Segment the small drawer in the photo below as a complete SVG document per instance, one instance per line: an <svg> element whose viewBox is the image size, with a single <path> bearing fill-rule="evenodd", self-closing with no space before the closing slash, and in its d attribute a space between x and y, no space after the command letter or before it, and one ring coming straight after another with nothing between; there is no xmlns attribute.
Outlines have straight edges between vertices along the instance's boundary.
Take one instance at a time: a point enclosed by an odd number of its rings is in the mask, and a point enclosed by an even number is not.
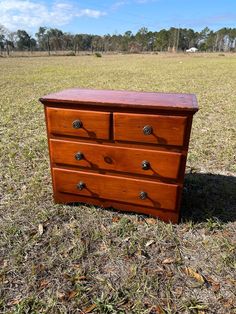
<svg viewBox="0 0 236 314"><path fill-rule="evenodd" d="M178 185L161 183L144 180L132 179L123 177L104 175L93 173L87 173L79 171L64 170L62 169L54 168L53 171L54 185L57 192L78 195L95 198L108 200L112 200L121 202L171 210L176 210L178 194Z"/></svg>
<svg viewBox="0 0 236 314"><path fill-rule="evenodd" d="M54 139L50 139L50 147L52 162L55 164L69 165L88 168L98 170L106 170L136 174L155 176L159 178L164 178L177 179L178 177L181 160L181 153L156 151L152 150L131 148L107 145L95 144L69 141L65 141Z"/></svg>
<svg viewBox="0 0 236 314"><path fill-rule="evenodd" d="M185 137L185 132L187 121L187 117L179 116L171 116L153 115L137 114L115 113L114 116L114 139L118 141L126 141L139 142L160 144L164 145L183 146Z"/></svg>
<svg viewBox="0 0 236 314"><path fill-rule="evenodd" d="M106 112L85 111L79 110L68 109L56 108L51 108L46 108L46 113L48 125L48 129L49 133L57 135L66 135L79 137L83 138L102 139L109 139L110 135L110 113Z"/></svg>

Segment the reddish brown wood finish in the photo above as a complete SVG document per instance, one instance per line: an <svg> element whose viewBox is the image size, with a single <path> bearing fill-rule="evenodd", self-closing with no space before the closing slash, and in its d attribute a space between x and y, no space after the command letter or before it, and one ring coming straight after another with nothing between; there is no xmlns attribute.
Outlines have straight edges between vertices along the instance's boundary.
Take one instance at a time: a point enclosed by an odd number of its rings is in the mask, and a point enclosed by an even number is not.
<svg viewBox="0 0 236 314"><path fill-rule="evenodd" d="M54 181L58 191L61 192L72 194L111 200L157 208L162 208L171 210L175 210L178 189L178 185L170 184L165 184L157 182L151 182L147 180L136 179L132 179L121 177L76 171L56 169L53 169ZM86 185L82 190L77 189L77 183L82 182ZM139 195L142 191L147 193L147 199L140 199Z"/></svg>
<svg viewBox="0 0 236 314"><path fill-rule="evenodd" d="M77 110L65 109L47 108L47 115L49 132L53 134L63 135L67 135L79 137L99 139L109 139L110 135L110 112L96 112ZM82 123L82 127L78 129L73 128L73 122L79 119Z"/></svg>
<svg viewBox="0 0 236 314"><path fill-rule="evenodd" d="M196 97L192 94L161 93L151 92L120 91L108 90L104 90L82 89L74 88L47 95L41 98L40 101L45 104L63 103L68 104L81 104L95 106L96 110L101 106L105 105L109 108L117 107L122 108L125 110L131 108L136 110L139 109L167 110L174 111L195 112L198 110Z"/></svg>
<svg viewBox="0 0 236 314"><path fill-rule="evenodd" d="M59 203L81 202L106 207L112 207L122 210L148 214L166 221L177 222L179 218L179 213L186 161L193 114L198 110L195 96L190 94L169 94L114 91L106 91L73 89L49 95L40 99L45 106L45 110L50 157L54 196L55 201ZM152 126L152 135L143 135L143 128L146 124ZM77 129L73 128L72 123L78 119L82 121L84 127ZM141 164L144 160L149 161L151 168L143 171ZM75 153L82 151L85 159L75 160ZM81 180L87 185L80 191L76 186ZM140 191L146 192L148 197L142 200L139 196Z"/></svg>
<svg viewBox="0 0 236 314"><path fill-rule="evenodd" d="M52 163L60 165L70 165L82 168L88 168L96 170L107 170L153 176L164 178L177 179L178 177L181 159L181 154L179 153L156 151L144 149L137 149L125 147L104 145L95 144L51 139L50 142L50 149L52 153ZM142 164L143 161L148 161L150 164L150 169L144 170ZM82 159L78 161L75 157L78 152L82 153Z"/></svg>
<svg viewBox="0 0 236 314"><path fill-rule="evenodd" d="M134 114L114 113L114 139L121 141L130 141L150 143L169 145L182 146L184 143L186 125L187 121L187 117L177 116L146 115ZM145 135L142 129L146 126L151 126L153 131L150 135Z"/></svg>
<svg viewBox="0 0 236 314"><path fill-rule="evenodd" d="M123 203L120 201L108 200L96 198L89 198L86 196L76 195L64 193L57 191L54 194L54 199L56 203L62 203L60 204L69 203L76 203L74 202L80 203L91 204L99 206L103 208L113 208L122 211L134 212L147 215L158 218L166 222L178 223L179 215L178 211L175 211L155 208L153 207L146 207L138 205L133 204Z"/></svg>

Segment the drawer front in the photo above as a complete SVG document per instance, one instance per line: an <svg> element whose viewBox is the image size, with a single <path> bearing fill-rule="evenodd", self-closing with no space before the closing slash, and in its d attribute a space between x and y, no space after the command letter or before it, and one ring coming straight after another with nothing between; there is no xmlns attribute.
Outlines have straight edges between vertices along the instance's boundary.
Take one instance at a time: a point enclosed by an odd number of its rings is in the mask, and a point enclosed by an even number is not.
<svg viewBox="0 0 236 314"><path fill-rule="evenodd" d="M141 180L105 175L76 171L57 169L53 168L54 183L57 191L61 192L90 197L111 200L123 202L164 209L175 210L176 208L178 192L178 186L173 184L166 184Z"/></svg>
<svg viewBox="0 0 236 314"><path fill-rule="evenodd" d="M177 116L173 116L151 115L134 114L114 113L114 139L121 141L129 141L151 143L169 145L181 146L184 144L185 132L187 121L187 117Z"/></svg>
<svg viewBox="0 0 236 314"><path fill-rule="evenodd" d="M177 179L179 171L181 159L181 153L164 152L149 150L119 147L120 146L113 146L82 143L67 141L63 141L51 139L50 144L52 162L58 164L70 165L89 168L92 169L99 169L124 172L131 173L148 175L166 178Z"/></svg>
<svg viewBox="0 0 236 314"><path fill-rule="evenodd" d="M77 137L99 139L109 139L110 129L110 113L106 112L101 112L87 111L67 109L58 108L46 108L46 112L49 132L53 134L76 136Z"/></svg>

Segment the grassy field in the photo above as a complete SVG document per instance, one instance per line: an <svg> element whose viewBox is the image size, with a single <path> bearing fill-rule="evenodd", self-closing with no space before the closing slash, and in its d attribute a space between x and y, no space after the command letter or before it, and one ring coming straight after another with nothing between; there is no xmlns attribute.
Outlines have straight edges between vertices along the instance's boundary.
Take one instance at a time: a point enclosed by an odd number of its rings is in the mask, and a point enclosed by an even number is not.
<svg viewBox="0 0 236 314"><path fill-rule="evenodd" d="M236 283L236 156L236 55L214 55L120 55L97 58L93 56L26 58L0 58L0 167L0 199L0 313L128 313L152 314L177 313L236 313L235 287ZM166 224L152 218L83 206L66 206L53 204L43 107L38 101L39 97L50 92L77 86L82 87L147 91L188 92L197 93L200 109L194 118L182 206L182 222L178 225Z"/></svg>

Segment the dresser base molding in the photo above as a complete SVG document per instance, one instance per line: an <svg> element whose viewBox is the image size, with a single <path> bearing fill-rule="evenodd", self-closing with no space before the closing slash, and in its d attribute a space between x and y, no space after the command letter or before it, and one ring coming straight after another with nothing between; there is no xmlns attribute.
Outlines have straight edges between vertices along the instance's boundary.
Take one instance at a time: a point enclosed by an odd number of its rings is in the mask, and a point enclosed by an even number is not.
<svg viewBox="0 0 236 314"><path fill-rule="evenodd" d="M102 208L109 209L111 208L122 212L126 211L132 213L137 213L152 216L150 217L158 218L168 223L170 222L174 224L179 223L179 213L175 211L175 212L169 210L161 209L154 209L149 207L141 206L114 201L102 200L104 199L89 198L77 195L70 194L57 192L54 195L54 200L55 204L66 204L68 205L76 203L79 207L79 204L87 205L91 204Z"/></svg>
<svg viewBox="0 0 236 314"><path fill-rule="evenodd" d="M77 88L63 91L42 97L40 101L44 104L54 197L55 203L66 204L76 203L90 204L104 208L113 208L118 210L143 214L152 216L167 222L178 223L180 218L181 196L183 187L186 163L193 116L198 110L196 95L190 94L152 93L82 89Z"/></svg>

